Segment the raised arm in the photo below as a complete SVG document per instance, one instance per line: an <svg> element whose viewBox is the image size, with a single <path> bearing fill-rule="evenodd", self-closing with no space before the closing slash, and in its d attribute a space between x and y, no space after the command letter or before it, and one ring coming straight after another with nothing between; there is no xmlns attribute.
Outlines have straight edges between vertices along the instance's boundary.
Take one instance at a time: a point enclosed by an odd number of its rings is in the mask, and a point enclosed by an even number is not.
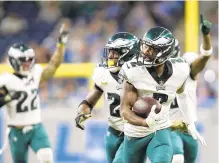
<svg viewBox="0 0 219 163"><path fill-rule="evenodd" d="M211 23L206 20L203 20L203 16L201 14L200 20L201 18L201 29L203 38L203 41L200 47L200 51L201 55L194 61L191 64L191 77L196 80L197 78L198 73L200 73L204 68L212 53L211 37L210 36Z"/></svg>
<svg viewBox="0 0 219 163"><path fill-rule="evenodd" d="M123 91L121 97L120 112L122 117L131 124L138 126L143 126L148 127L146 120L138 116L131 110L132 108L132 107L137 100L137 91L134 86L126 81L124 82Z"/></svg>
<svg viewBox="0 0 219 163"><path fill-rule="evenodd" d="M66 25L64 24L63 24L60 30L60 34L58 40L57 46L55 51L52 57L46 67L43 71L41 76L41 80L40 82L46 81L54 75L57 69L60 65L63 59L63 58L65 51L65 45L67 41L68 37L68 30Z"/></svg>

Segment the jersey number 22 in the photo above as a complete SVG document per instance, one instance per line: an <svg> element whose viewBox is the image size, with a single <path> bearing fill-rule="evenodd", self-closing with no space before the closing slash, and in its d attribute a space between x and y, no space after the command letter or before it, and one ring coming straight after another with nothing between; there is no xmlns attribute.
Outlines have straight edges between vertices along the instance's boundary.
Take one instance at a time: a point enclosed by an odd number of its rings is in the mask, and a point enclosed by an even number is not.
<svg viewBox="0 0 219 163"><path fill-rule="evenodd" d="M28 93L24 91L19 91L20 95L20 97L17 104L17 112L19 113L23 112L27 112L28 110L33 110L37 109L37 105L36 107L35 104L36 106L35 101L37 97L37 90L35 89L31 91L32 96L31 94L32 99L28 102L27 101L25 105L24 103L28 98ZM30 109L29 108L30 106Z"/></svg>

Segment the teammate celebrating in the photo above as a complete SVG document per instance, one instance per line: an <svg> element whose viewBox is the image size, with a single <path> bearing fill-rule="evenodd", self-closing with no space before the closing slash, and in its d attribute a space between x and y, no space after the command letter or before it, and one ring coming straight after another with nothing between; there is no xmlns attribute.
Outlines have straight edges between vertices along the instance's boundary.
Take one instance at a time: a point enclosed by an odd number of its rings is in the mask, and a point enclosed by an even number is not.
<svg viewBox="0 0 219 163"><path fill-rule="evenodd" d="M93 80L95 84L93 89L88 95L85 100L82 101L78 108L78 114L75 120L78 127L84 130L84 121L91 117L91 112L93 108L102 95L103 93L104 95L105 106L107 106L110 112L108 122L109 124L108 133L106 137L106 147L107 157L108 163L122 163L122 153L123 147L122 143L124 138L123 129L123 124L124 126L123 120L120 116L120 92L119 79L118 75L121 67L124 63L132 58L137 51L138 39L132 34L125 32L120 32L122 33L117 33L111 37L105 47L106 60L106 64L101 65L100 67L95 68L93 76Z"/></svg>
<svg viewBox="0 0 219 163"><path fill-rule="evenodd" d="M28 46L24 44L15 44L9 49L8 54L8 58L10 65L14 68L14 73L5 73L0 76L1 100L0 105L2 106L6 104L7 114L8 119L7 123L9 128L9 139L12 156L14 163L28 163L28 151L29 145L37 156L38 160L42 163L53 163L53 155L49 139L44 127L41 122L41 116L39 94L38 92L40 83L47 80L53 76L58 68L62 61L65 49L65 44L67 41L68 31L67 33L67 28L64 24L61 28L56 50L50 61L44 70L39 64L35 64L35 54L33 49Z"/></svg>
<svg viewBox="0 0 219 163"><path fill-rule="evenodd" d="M136 162L140 163L144 162L145 156L146 155L152 163L169 163L172 161L173 151L171 143L171 133L170 128L171 124L169 120L169 111L170 105L174 99L176 92L186 105L188 100L185 98L181 98L180 94L184 92L185 83L190 71L188 64L181 58L173 59L169 59L173 54L175 43L175 39L170 31L162 27L156 27L151 29L144 35L142 40L140 40L140 55L136 58L124 64L120 72L125 80L121 101L121 116L128 122L124 124L124 132L125 136L124 141L124 163L132 163ZM137 116L132 110L132 108L137 99L144 96L152 97L159 101L162 105L161 111L157 114L155 112L155 108L153 105L150 113L146 119Z"/></svg>
<svg viewBox="0 0 219 163"><path fill-rule="evenodd" d="M204 145L206 145L205 140L200 137L192 137L193 135L194 134L190 133L190 128L188 128L188 130L186 125L187 121L183 116L180 111L177 102L176 98L171 106L171 111L170 109L171 116L171 120L176 122L174 122L172 127L174 130L177 129L176 131L172 131L171 134L172 143L174 151L174 155L172 163L195 163L196 161L197 156L198 152L198 144L196 140L197 138ZM200 72L202 71L210 57L212 53L211 41L210 36L211 23L206 20L203 21L203 18L201 14L201 31L203 35L203 43L200 47L200 50L201 54L199 57L196 53L188 52L182 55L182 56L189 64L191 68L190 76L189 77L187 81L187 93L188 93L190 97L189 104L189 108L192 112L193 117L191 117L195 123L196 119L197 121L196 110L196 104L197 106L196 97L197 77ZM179 56L179 54L176 50L176 55L175 57ZM180 49L177 47L176 45L176 49L177 49ZM181 121L186 121L184 122Z"/></svg>

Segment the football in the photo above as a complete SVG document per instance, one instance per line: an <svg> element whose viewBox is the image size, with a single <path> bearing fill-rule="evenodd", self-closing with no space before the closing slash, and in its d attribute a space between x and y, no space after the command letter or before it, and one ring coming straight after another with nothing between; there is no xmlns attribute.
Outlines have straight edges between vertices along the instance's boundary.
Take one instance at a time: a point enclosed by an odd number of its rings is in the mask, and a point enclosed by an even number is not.
<svg viewBox="0 0 219 163"><path fill-rule="evenodd" d="M157 105L156 106L155 112L156 114L160 112L162 106L156 99L149 97L142 97L138 99L133 106L132 110L136 113L135 114L143 118L147 118L150 112L153 105Z"/></svg>

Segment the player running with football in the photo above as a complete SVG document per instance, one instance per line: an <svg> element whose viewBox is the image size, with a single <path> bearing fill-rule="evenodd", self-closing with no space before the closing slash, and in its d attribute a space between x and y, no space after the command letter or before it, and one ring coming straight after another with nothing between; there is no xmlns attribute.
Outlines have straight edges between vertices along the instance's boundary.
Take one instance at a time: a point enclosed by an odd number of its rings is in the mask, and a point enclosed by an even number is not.
<svg viewBox="0 0 219 163"><path fill-rule="evenodd" d="M171 106L170 115L172 116L170 117L173 122L173 124L172 128L177 131L172 131L171 134L172 143L174 151L174 154L172 163L195 163L198 153L198 147L197 138L194 134L190 132L190 128L187 128L187 119L185 119L179 109L177 102L176 98ZM191 70L189 78L188 77L186 88L187 86L187 91L190 97L189 106L189 107L192 112L193 117L191 117L194 121L194 123L197 119L196 113L196 109L197 105L196 98L197 76L204 68L212 53L212 49L210 35L211 23L206 20L203 20L202 14L201 17L201 31L203 35L203 44L200 46L200 50L201 54L199 57L196 53L188 52L182 55L182 56L190 66ZM205 141L200 138L198 138L202 144L206 146ZM180 55L178 51L179 50L176 50L175 56L172 57L177 57ZM176 49L179 49L178 45L177 47L176 45Z"/></svg>
<svg viewBox="0 0 219 163"><path fill-rule="evenodd" d="M173 53L175 45L175 39L170 31L162 27L156 27L150 29L143 37L140 41L140 53L138 57L124 64L120 72L124 79L123 92L121 98L121 116L127 121L124 125L124 132L125 136L124 141L124 163L143 163L146 155L152 163L171 163L173 155L173 151L171 141L171 135L169 115L170 105L174 99L176 94L185 105L182 107L187 107L187 99L180 95L183 94L186 80L190 73L190 69L187 63L181 58L173 58L169 59ZM146 119L138 116L132 111L132 108L137 99L145 96L152 97L162 104L162 109L157 115L155 112L156 105L153 105L151 111ZM193 130L197 131L194 127Z"/></svg>
<svg viewBox="0 0 219 163"><path fill-rule="evenodd" d="M120 94L121 88L119 84L119 79L120 79L118 75L121 67L125 62L130 60L134 55L137 51L138 40L137 37L130 33L125 32L121 32L113 35L105 46L105 55L106 63L100 66L95 68L93 76L93 80L95 84L93 89L88 95L85 100L81 102L78 108L78 114L75 120L78 127L84 130L84 121L91 117L91 112L93 108L102 95L104 95L104 99L105 105L109 111L110 114L108 120L109 125L108 132L106 138L106 149L107 159L108 163L123 163L122 156L124 135L123 130L124 123L122 118L120 116Z"/></svg>
<svg viewBox="0 0 219 163"><path fill-rule="evenodd" d="M65 50L65 45L67 41L68 31L67 26L63 25L61 28L57 45L56 50L50 61L44 69L38 64L35 64L35 54L33 49L27 45L23 44L15 44L11 46L8 52L8 59L10 64L14 70L14 73L5 73L0 76L0 80L1 96L0 106L6 105L7 116L8 120L7 122L8 128L8 137L13 160L14 163L28 163L28 149L30 146L36 154L38 159L41 163L53 163L53 154L48 136L46 131L41 121L41 115L39 95L39 83L46 81L54 75L57 69L62 62Z"/></svg>

